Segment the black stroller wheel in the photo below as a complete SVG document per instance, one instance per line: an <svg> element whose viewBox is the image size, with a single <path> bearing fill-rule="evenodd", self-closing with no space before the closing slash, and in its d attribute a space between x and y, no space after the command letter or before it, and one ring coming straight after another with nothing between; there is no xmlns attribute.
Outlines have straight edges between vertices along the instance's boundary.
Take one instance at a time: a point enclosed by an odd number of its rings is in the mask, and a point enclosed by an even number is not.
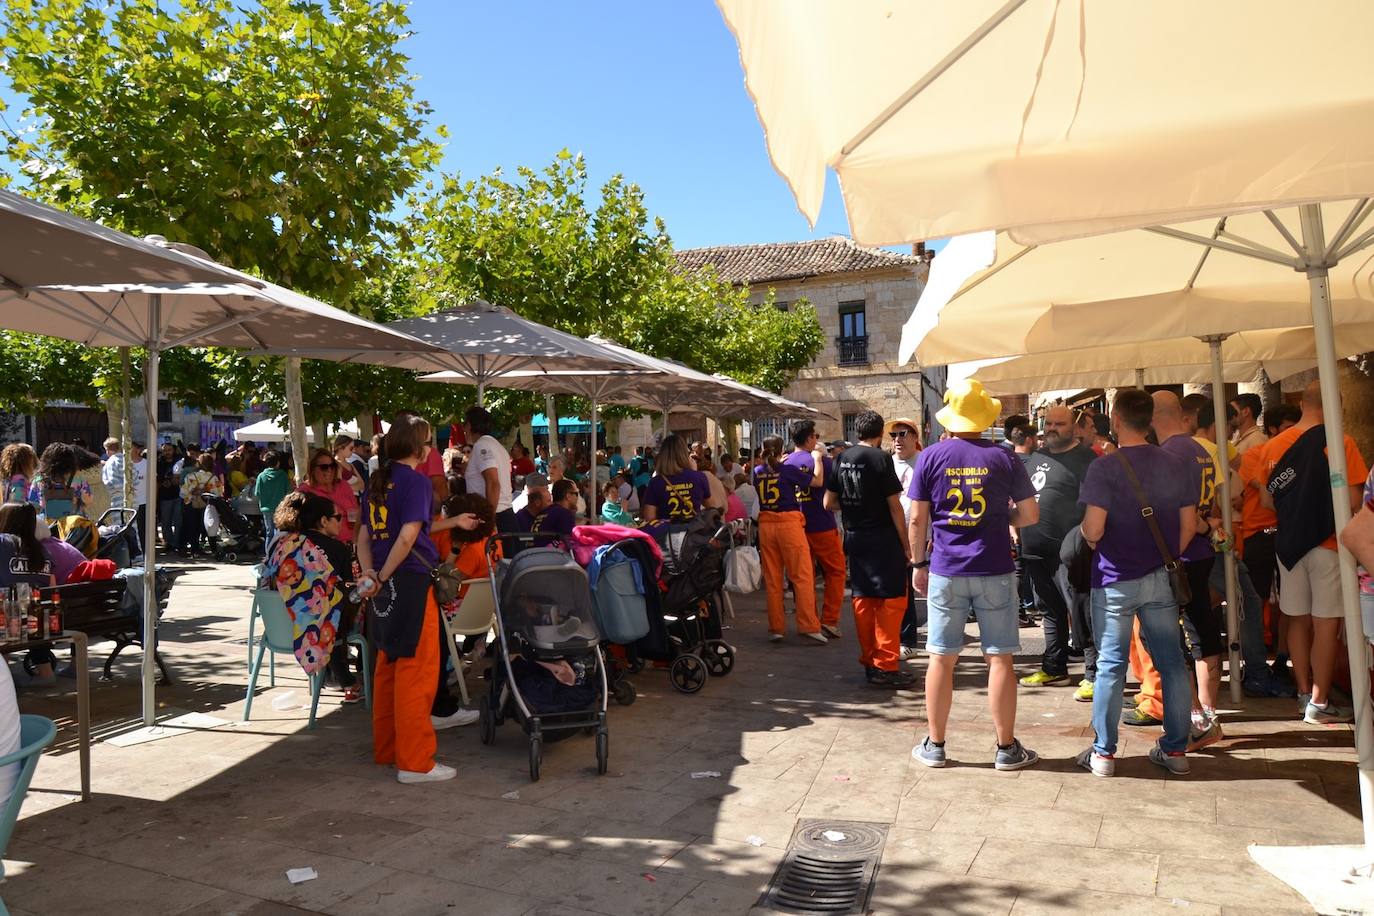
<svg viewBox="0 0 1374 916"><path fill-rule="evenodd" d="M645 660L641 657L636 657L628 663L626 670L631 674L637 674L643 671L645 667Z"/></svg>
<svg viewBox="0 0 1374 916"><path fill-rule="evenodd" d="M634 704L637 695L636 690L633 684L626 680L621 680L614 685L613 690L613 698L618 705L626 706Z"/></svg>
<svg viewBox="0 0 1374 916"><path fill-rule="evenodd" d="M693 694L700 691L705 685L707 678L707 668L700 658L694 655L679 655L672 663L670 670L670 679L674 687L680 692L687 694Z"/></svg>
<svg viewBox="0 0 1374 916"><path fill-rule="evenodd" d="M237 563L239 559L237 552L231 550L224 554L224 560L230 563Z"/></svg>
<svg viewBox="0 0 1374 916"><path fill-rule="evenodd" d="M483 745L493 745L496 733L496 725L490 704L482 703L479 710L479 736Z"/></svg>
<svg viewBox="0 0 1374 916"><path fill-rule="evenodd" d="M735 660L735 654L733 648L721 640L711 640L706 642L703 648L703 657L708 673L715 677L722 677L729 674L733 668Z"/></svg>
<svg viewBox="0 0 1374 916"><path fill-rule="evenodd" d="M604 725L596 732L596 747L597 769L598 775L603 775L608 771L609 749L609 733Z"/></svg>
<svg viewBox="0 0 1374 916"><path fill-rule="evenodd" d="M542 760L542 738L537 734L530 736L529 753L529 768L530 778L532 782L537 782L540 777L540 767Z"/></svg>

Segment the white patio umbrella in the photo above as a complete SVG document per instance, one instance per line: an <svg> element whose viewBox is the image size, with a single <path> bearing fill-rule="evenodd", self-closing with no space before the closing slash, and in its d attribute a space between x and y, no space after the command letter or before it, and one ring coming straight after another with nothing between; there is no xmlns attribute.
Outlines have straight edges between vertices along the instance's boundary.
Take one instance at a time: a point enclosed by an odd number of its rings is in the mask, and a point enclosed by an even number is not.
<svg viewBox="0 0 1374 916"><path fill-rule="evenodd" d="M238 442L268 442L279 443L287 441L290 436L288 429L275 420L267 419L235 429L232 437ZM329 425L330 435L345 434L360 439L358 428L356 422L333 423ZM304 437L309 444L314 442L314 434L312 429L306 428ZM390 424L383 420L380 431L384 434L388 432Z"/></svg>
<svg viewBox="0 0 1374 916"><path fill-rule="evenodd" d="M543 372L562 370L620 370L636 368L609 354L591 341L525 318L510 309L478 300L419 317L389 322L385 327L432 344L433 350L422 354L401 349L391 355L386 364L428 373L454 372L462 379L450 379L477 386L479 405L484 399L485 389L507 374L523 370ZM367 354L322 341L302 343L292 351L292 355L346 362L369 359Z"/></svg>
<svg viewBox="0 0 1374 916"><path fill-rule="evenodd" d="M214 346L248 348L275 354L299 345L341 344L357 351L361 358L385 363L391 353L407 349L423 352L435 349L430 345L307 297L183 252L178 253L207 275L224 277L223 282L109 283L98 285L48 285L0 289L0 320L6 328L72 339L89 346L146 347L145 392L148 419L147 442L156 442L158 371L161 351L174 346ZM149 511L144 536L145 556L143 685L143 716L146 727L155 725L156 513ZM148 506L156 506L155 474L146 478Z"/></svg>
<svg viewBox="0 0 1374 916"><path fill-rule="evenodd" d="M1145 5L1025 0L977 0L966 4L872 3L807 7L804 15L782 0L717 0L740 45L746 80L765 129L771 155L810 220L818 215L827 166L839 172L853 236L865 244L903 243L985 230L1008 230L1015 241L1030 244L1137 227L1294 269L1307 277L1329 437L1342 435L1331 331L1330 268L1368 244L1368 234L1356 235L1371 210L1363 198L1345 220L1332 221L1320 202L1374 195L1374 79L1374 61L1362 50L1362 37L1374 23L1374 6L1354 0L1334 0L1307 8L1298 27L1278 0L1226 0L1200 5L1171 0ZM1176 223L1297 204L1300 214L1275 247L1181 229ZM1374 851L1374 737L1366 662L1351 642L1365 844ZM1343 453L1332 451L1332 504L1338 527L1349 518ZM1353 631L1359 621L1353 557L1340 550L1345 619ZM1128 317L1149 322L1151 316L1137 309Z"/></svg>
<svg viewBox="0 0 1374 916"><path fill-rule="evenodd" d="M1160 0L1147 4L1046 0L968 0L956 4L910 1L797 4L784 0L717 0L738 43L745 81L765 132L769 154L813 226L819 216L827 168L838 173L852 235L864 245L900 244L985 230L1011 230L1024 242L1273 206L1277 203L1354 197L1374 192L1374 160L1361 154L1374 140L1374 63L1363 38L1374 29L1374 6L1357 0L1333 0L1304 7L1300 22L1280 0Z"/></svg>

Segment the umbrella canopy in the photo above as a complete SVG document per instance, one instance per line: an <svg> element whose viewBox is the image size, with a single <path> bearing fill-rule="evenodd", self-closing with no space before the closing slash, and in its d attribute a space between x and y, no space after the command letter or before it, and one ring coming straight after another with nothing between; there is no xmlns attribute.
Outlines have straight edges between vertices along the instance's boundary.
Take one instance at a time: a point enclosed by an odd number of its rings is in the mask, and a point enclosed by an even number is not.
<svg viewBox="0 0 1374 916"><path fill-rule="evenodd" d="M1285 237L1299 234L1300 216L1292 208L1260 213L1197 221L1155 230L1135 230L1041 245L1021 245L1004 233L981 233L954 239L933 263L931 277L903 334L899 361L916 355L923 365L1141 341L1177 339L1268 328L1290 328L1310 321L1309 279L1297 270L1299 259ZM1374 268L1367 259L1348 257L1374 240L1358 223L1347 229L1345 242L1332 253L1341 258L1329 271L1329 290L1334 315L1342 326L1374 320ZM1351 216L1367 218L1367 206L1348 200L1320 205L1323 224L1343 228ZM1211 249L1198 244L1197 239L1228 247Z"/></svg>
<svg viewBox="0 0 1374 916"><path fill-rule="evenodd" d="M157 237L142 240L31 200L13 192L0 190L0 286L13 290L56 283L157 282L234 282L234 272L175 250Z"/></svg>
<svg viewBox="0 0 1374 916"><path fill-rule="evenodd" d="M1210 345L1194 337L1039 353L991 362L974 368L968 375L981 381L992 390L1010 393L1055 388L1113 387L1213 382ZM1238 332L1219 343L1225 382L1255 382L1261 372L1274 381L1316 366L1316 340L1311 326ZM1345 356L1374 350L1374 321L1335 326L1337 354Z"/></svg>
<svg viewBox="0 0 1374 916"><path fill-rule="evenodd" d="M425 372L454 372L447 380L477 385L481 389L510 374L521 371L542 372L561 370L613 370L634 368L593 342L518 316L512 309L478 300L423 316L391 322L385 326L409 338L422 340L431 346L423 353L402 346L387 355L385 364ZM320 358L339 362L370 361L370 354L328 341L306 342L292 349L292 355Z"/></svg>
<svg viewBox="0 0 1374 916"><path fill-rule="evenodd" d="M233 437L237 442L269 442L280 443L289 440L289 431L276 420L263 420L234 430ZM355 438L360 438L356 422L330 424L328 428L330 435L346 434ZM314 429L307 428L305 432L306 442L314 443ZM383 435L389 430L390 424L384 421L381 424Z"/></svg>
<svg viewBox="0 0 1374 916"><path fill-rule="evenodd" d="M1374 140L1374 64L1363 39L1374 27L1374 7L1359 0L1336 0L1307 6L1296 23L1291 5L1274 0L1161 1L1149 4L1000 0L795 5L787 0L717 0L738 43L745 80L765 133L769 154L813 226L819 215L828 167L838 173L852 236L866 245L896 244L990 229L1008 229L1025 242L1264 207L1280 201L1315 201L1374 193L1374 160L1364 154Z"/></svg>

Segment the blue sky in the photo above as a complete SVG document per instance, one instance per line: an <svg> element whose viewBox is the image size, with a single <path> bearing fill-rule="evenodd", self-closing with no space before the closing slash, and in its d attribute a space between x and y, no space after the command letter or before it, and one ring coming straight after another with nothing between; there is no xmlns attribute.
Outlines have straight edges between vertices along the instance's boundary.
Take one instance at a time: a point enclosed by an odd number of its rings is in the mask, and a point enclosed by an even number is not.
<svg viewBox="0 0 1374 916"><path fill-rule="evenodd" d="M795 240L849 233L838 186L832 176L821 218L814 232L797 209L788 188L769 163L760 126L744 86L736 45L715 6L706 0L599 0L595 3L471 2L464 0L414 0L411 16L416 35L403 46L420 78L416 92L435 106L434 120L452 130L443 169L475 177L498 166L545 165L562 146L585 155L594 184L619 171L644 189L650 210L663 218L677 247Z"/></svg>

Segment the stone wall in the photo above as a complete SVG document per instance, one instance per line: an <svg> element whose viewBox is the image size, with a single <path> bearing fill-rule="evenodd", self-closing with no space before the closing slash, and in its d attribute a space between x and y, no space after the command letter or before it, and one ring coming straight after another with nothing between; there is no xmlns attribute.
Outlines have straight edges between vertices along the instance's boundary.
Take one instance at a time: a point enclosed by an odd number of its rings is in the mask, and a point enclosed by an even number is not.
<svg viewBox="0 0 1374 916"><path fill-rule="evenodd" d="M891 269L815 277L802 280L771 284L778 302L792 302L805 297L815 307L825 339L820 355L784 390L785 395L832 415L818 420L818 431L825 440L843 436L843 415L873 408L885 417L904 416L921 419L921 375L915 363L900 367L895 364L901 329L914 308L923 287L914 270ZM840 333L839 304L859 300L864 301L869 364L841 368L835 339ZM769 286L755 286L750 297L756 302L764 301Z"/></svg>

